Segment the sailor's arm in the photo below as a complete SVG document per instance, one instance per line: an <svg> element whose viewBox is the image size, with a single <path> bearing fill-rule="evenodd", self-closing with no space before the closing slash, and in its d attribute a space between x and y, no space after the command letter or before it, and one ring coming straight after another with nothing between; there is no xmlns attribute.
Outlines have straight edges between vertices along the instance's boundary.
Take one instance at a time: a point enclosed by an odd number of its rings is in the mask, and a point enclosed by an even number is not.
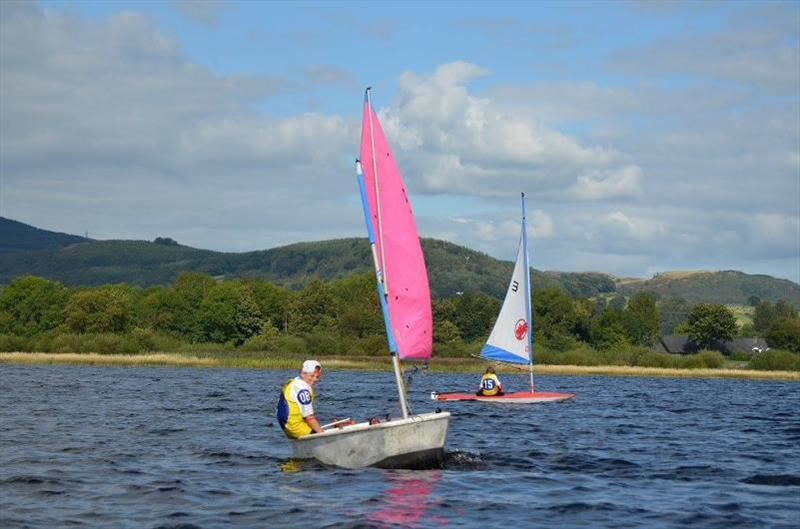
<svg viewBox="0 0 800 529"><path fill-rule="evenodd" d="M303 418L315 433L321 433L324 431L323 429L314 415L308 416Z"/></svg>

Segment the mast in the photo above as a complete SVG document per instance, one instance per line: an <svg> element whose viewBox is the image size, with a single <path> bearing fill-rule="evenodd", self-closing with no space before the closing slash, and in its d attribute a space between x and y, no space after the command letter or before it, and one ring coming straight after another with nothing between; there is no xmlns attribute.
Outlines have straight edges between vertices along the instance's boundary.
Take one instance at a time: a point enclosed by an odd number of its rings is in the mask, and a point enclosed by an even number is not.
<svg viewBox="0 0 800 529"><path fill-rule="evenodd" d="M378 232L381 254L379 258L375 245L375 240L361 163L357 160L356 169L362 203L376 276L377 285L387 336L399 398L401 410L403 418L408 418L409 414L408 406L404 383L398 356L398 346L393 334L388 306L388 287L386 277L385 258L382 225L377 163L375 146L371 100L371 88L367 88L366 92L367 110L369 121L369 131L371 152L372 156L373 182L375 195Z"/></svg>
<svg viewBox="0 0 800 529"><path fill-rule="evenodd" d="M528 323L528 330L527 337L529 352L530 382L530 392L534 393L533 368L533 359L532 336L533 327L532 325L531 292L529 260L527 238L526 218L525 197L524 191L521 193L522 215L522 235L524 259L524 264L525 300L526 316Z"/></svg>
<svg viewBox="0 0 800 529"><path fill-rule="evenodd" d="M386 271L382 220L377 163L373 126L371 98L371 87L368 87L365 92L368 110L370 143L372 157L373 173L373 181L376 203L376 209L378 232L378 239L380 242L381 255L380 256L380 268L383 274L377 279L383 283L384 289L384 296L388 295L388 279Z"/></svg>

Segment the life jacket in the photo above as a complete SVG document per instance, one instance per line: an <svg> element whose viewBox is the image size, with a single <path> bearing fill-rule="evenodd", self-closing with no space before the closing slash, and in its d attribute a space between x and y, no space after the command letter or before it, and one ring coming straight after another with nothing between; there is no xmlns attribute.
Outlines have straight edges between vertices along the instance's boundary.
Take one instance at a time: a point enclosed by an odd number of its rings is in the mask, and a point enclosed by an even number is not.
<svg viewBox="0 0 800 529"><path fill-rule="evenodd" d="M486 373L488 374L484 374L480 382L480 386L481 392L484 396L493 396L500 392L501 386L499 380L495 374L491 373Z"/></svg>
<svg viewBox="0 0 800 529"><path fill-rule="evenodd" d="M300 378L296 377L287 381L281 390L276 411L276 417L285 434L290 438L298 438L309 434L313 431L304 418L314 414L313 406L314 394L313 388Z"/></svg>

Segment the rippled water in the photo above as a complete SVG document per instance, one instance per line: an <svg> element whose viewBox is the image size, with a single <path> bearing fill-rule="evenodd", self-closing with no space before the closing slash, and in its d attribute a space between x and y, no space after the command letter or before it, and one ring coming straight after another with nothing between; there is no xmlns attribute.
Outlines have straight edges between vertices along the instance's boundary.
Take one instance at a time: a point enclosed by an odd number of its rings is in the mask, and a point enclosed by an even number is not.
<svg viewBox="0 0 800 529"><path fill-rule="evenodd" d="M612 527L796 527L800 514L800 385L786 382L589 377L538 377L538 389L578 393L573 401L535 405L437 403L453 412L443 468L429 471L339 470L290 459L291 451L273 418L278 386L293 373L289 371L0 365L0 527L99 527L130 528L303 527ZM344 416L362 419L395 409L393 377L390 373L327 372L319 386L318 414L323 421ZM420 412L434 409L429 391L473 388L479 375L417 374L411 387L412 408ZM512 389L525 389L525 377L506 376L503 381Z"/></svg>

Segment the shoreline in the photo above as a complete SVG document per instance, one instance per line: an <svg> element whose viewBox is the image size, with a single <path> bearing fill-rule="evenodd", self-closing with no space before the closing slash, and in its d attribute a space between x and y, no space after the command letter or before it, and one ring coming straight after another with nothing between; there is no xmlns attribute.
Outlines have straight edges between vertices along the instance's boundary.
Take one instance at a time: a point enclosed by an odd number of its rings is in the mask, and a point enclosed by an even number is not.
<svg viewBox="0 0 800 529"><path fill-rule="evenodd" d="M0 364L62 364L85 365L200 367L270 369L295 369L301 360L297 358L252 358L208 356L201 356L184 353L105 354L89 353L46 353L0 352ZM800 381L800 372L790 371L767 371L727 368L710 369L706 368L692 369L681 369L626 366L600 366L548 365L534 365L534 373L540 375L601 376L625 376L679 378L711 378ZM318 357L327 370L367 370L388 371L392 370L390 356L381 357ZM462 373L479 372L485 369L486 362L471 358L432 358L428 372L458 372ZM513 373L528 369L500 366L498 373ZM410 364L406 369L411 370Z"/></svg>

